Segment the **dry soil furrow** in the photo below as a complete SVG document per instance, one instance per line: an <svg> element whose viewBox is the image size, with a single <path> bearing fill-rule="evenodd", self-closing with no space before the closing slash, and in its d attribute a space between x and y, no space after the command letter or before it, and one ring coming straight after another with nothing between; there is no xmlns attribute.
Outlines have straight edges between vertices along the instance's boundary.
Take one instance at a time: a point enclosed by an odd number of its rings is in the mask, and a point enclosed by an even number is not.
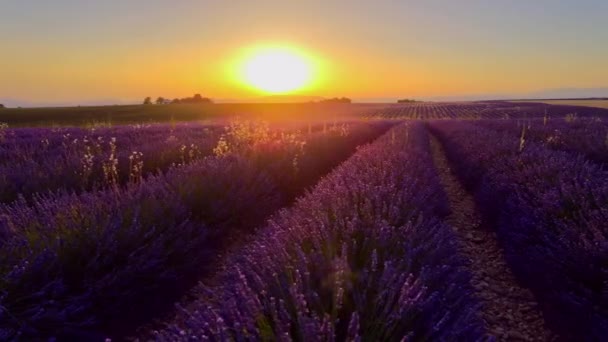
<svg viewBox="0 0 608 342"><path fill-rule="evenodd" d="M529 290L520 286L513 275L504 258L502 249L498 245L495 233L489 229L483 229L481 216L477 210L474 199L464 188L452 171L441 143L431 134L431 146L434 160L444 188L448 196L451 212L448 220L459 237L459 246L463 255L469 260L469 267L473 277L473 284L477 296L482 303L481 315L486 324L488 331L500 341L546 341L555 339L545 326L544 321L533 295Z"/></svg>

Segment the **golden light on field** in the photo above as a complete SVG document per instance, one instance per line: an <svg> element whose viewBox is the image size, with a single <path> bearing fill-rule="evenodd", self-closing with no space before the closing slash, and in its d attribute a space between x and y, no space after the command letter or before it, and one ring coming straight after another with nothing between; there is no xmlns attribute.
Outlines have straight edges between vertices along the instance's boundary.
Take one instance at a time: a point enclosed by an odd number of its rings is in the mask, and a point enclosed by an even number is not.
<svg viewBox="0 0 608 342"><path fill-rule="evenodd" d="M311 84L315 77L317 72L315 64L312 58L308 56L303 52L294 48L280 47L266 47L253 49L246 55L241 64L239 78L248 86L267 93L278 94L291 92L302 89Z"/></svg>

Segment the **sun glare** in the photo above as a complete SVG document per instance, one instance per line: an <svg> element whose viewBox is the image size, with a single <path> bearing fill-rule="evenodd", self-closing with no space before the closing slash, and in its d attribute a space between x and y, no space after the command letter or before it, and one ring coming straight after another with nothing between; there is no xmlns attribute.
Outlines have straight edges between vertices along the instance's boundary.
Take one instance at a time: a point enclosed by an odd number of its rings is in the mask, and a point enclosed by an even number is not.
<svg viewBox="0 0 608 342"><path fill-rule="evenodd" d="M301 53L293 49L281 48L268 48L256 50L249 56L246 59L243 66L242 75L244 82L257 89L269 93L284 93L300 89L307 85L311 80L313 76L313 72L312 63Z"/></svg>

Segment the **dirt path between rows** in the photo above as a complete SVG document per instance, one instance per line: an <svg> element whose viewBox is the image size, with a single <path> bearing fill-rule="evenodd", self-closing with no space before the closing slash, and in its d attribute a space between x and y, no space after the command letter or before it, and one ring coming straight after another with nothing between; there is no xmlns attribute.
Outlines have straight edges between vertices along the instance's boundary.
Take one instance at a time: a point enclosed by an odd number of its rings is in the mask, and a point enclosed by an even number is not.
<svg viewBox="0 0 608 342"><path fill-rule="evenodd" d="M489 333L500 341L550 341L556 339L553 335L545 326L544 321L534 297L529 290L520 286L513 275L504 258L502 249L498 245L495 233L488 229L483 229L481 216L477 210L473 196L468 193L451 170L442 145L432 134L430 137L432 154L443 186L448 196L451 213L447 220L459 237L459 247L462 254L469 262L469 268L472 275L472 284L482 305L481 316L485 323Z"/></svg>

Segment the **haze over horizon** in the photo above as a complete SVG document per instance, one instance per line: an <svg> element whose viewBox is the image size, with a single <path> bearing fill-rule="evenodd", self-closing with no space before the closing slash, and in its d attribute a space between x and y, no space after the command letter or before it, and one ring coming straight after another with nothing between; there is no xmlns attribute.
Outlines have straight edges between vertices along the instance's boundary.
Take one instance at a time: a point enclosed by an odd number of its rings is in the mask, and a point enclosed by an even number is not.
<svg viewBox="0 0 608 342"><path fill-rule="evenodd" d="M523 94L477 94L445 96L432 96L410 97L413 99L421 101L442 101L446 102L500 100L538 99L597 98L608 98L608 87L606 88L578 88L549 89ZM47 107L80 106L121 105L141 104L143 98L121 99L116 98L112 99L108 98L75 100L37 102L18 99L0 98L0 102L8 107ZM244 103L303 102L316 101L327 97L309 95L269 95L263 96L244 98L213 98L214 103ZM383 97L361 98L352 98L353 102L358 103L393 103L402 98L407 98L407 96L400 97ZM275 98L275 96L286 97L282 99Z"/></svg>
<svg viewBox="0 0 608 342"><path fill-rule="evenodd" d="M404 97L426 100L478 100L498 98L532 98L608 96L608 69L604 66L608 57L608 33L608 3L598 0L570 1L513 1L506 3L430 1L419 3L413 2L311 1L296 4L277 1L233 2L188 0L177 3L162 1L124 3L116 0L101 3L65 0L43 3L26 0L3 3L0 10L0 38L3 44L0 60L0 100L11 106L69 105L138 103L146 96L184 97L197 93L222 101L260 98L270 94L246 85L234 73L246 50L266 45L295 47L318 67L314 80L287 94L296 96L349 97L359 102L392 100Z"/></svg>

